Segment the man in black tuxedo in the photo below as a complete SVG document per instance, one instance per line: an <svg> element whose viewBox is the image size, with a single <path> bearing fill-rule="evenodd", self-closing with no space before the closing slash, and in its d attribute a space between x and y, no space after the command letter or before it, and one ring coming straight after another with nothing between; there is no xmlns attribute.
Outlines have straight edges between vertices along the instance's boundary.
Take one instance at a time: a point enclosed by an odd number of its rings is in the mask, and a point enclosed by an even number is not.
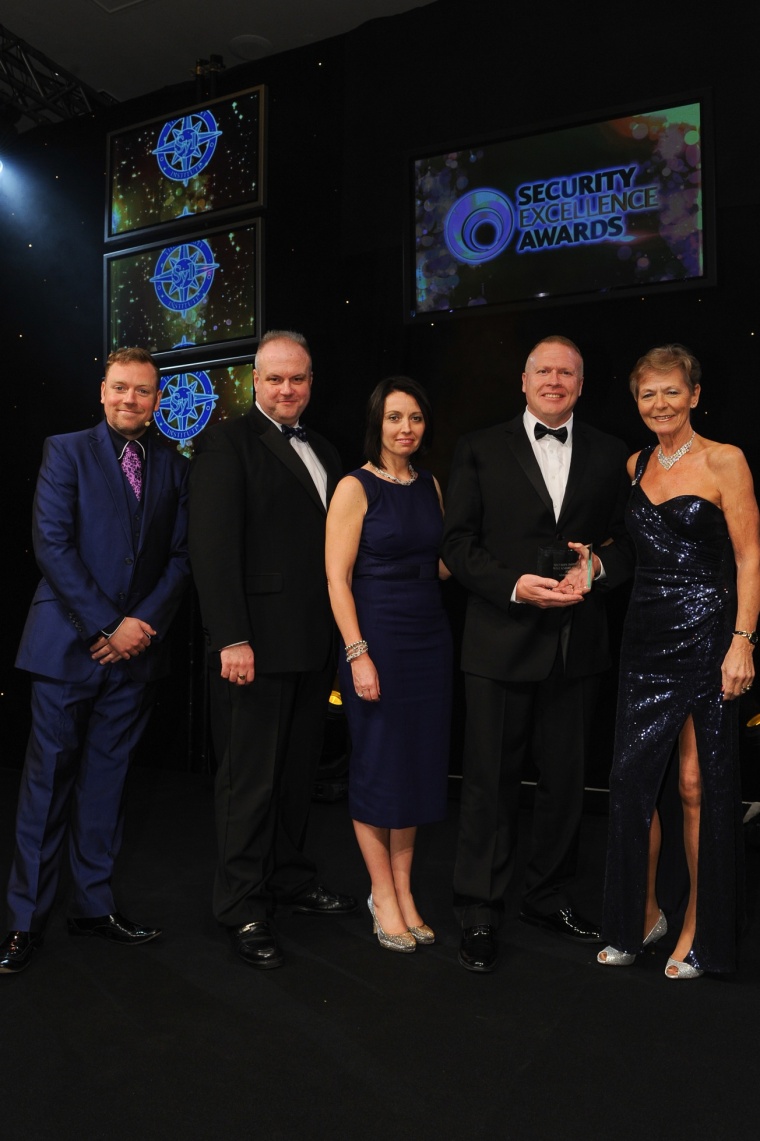
<svg viewBox="0 0 760 1141"><path fill-rule="evenodd" d="M528 407L517 419L467 436L458 444L449 481L443 559L469 593L462 652L467 700L464 765L454 894L463 929L459 960L468 970L490 971L497 957L496 931L504 908L503 898L514 868L520 784L525 758L530 752L539 774L520 919L580 942L600 942L598 927L573 911L568 891L575 869L588 739L600 672L610 665L603 594L632 574L632 550L622 522L627 493L625 444L575 420L572 412L583 387L583 362L577 347L565 337L552 336L534 346L521 379ZM540 546L592 543L593 586L582 573L588 557L564 579L538 574Z"/></svg>
<svg viewBox="0 0 760 1141"><path fill-rule="evenodd" d="M309 403L312 384L311 357L304 337L291 331L270 331L260 341L254 368L255 406L246 416L207 429L192 464L190 503L190 554L209 650L212 737L217 761L216 808L219 860L214 889L214 913L228 930L237 955L258 969L281 966L282 956L271 920L277 903L290 902L298 912L340 914L355 909L356 899L330 892L317 882L314 866L303 851L313 780L319 760L329 693L334 671L334 630L327 590L324 560L325 509L341 473L338 453L326 439L300 425L300 416Z"/></svg>

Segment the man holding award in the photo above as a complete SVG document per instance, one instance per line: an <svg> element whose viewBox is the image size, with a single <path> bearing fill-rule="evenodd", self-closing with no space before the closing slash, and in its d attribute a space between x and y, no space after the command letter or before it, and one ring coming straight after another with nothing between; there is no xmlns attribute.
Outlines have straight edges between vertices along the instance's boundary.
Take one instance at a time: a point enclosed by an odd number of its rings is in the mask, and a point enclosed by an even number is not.
<svg viewBox="0 0 760 1141"><path fill-rule="evenodd" d="M628 492L624 443L574 419L573 410L583 388L583 362L577 347L567 338L552 335L533 347L521 378L528 408L517 419L465 436L457 446L448 487L443 559L469 594L462 650L467 708L459 834L454 879L454 901L463 926L459 960L469 971L492 971L497 957L497 932L515 860L520 786L525 759L530 755L539 773L520 919L579 942L601 942L598 926L573 911L568 889L574 874L583 800L584 772L599 675L610 663L603 593L630 577L634 554L624 529L623 514Z"/></svg>

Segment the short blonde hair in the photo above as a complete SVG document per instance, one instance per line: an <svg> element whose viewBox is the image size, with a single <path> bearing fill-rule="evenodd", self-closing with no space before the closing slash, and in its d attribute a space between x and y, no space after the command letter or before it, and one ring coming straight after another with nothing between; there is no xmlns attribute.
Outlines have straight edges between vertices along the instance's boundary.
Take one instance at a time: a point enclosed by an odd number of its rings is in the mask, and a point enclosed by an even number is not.
<svg viewBox="0 0 760 1141"><path fill-rule="evenodd" d="M533 347L528 355L524 371L527 372L529 363L531 358L538 348L547 344L559 344L572 350L578 356L580 363L579 377L583 378L584 372L584 368L582 355L577 345L571 340L561 335L551 335L541 339Z"/></svg>
<svg viewBox="0 0 760 1141"><path fill-rule="evenodd" d="M639 388L644 375L649 372L665 374L679 367L689 391L693 394L701 378L701 367L697 359L681 344L673 343L653 348L638 360L630 376L630 388L634 398L638 398Z"/></svg>
<svg viewBox="0 0 760 1141"><path fill-rule="evenodd" d="M156 385L159 386L160 374L158 366L149 351L141 347L121 347L111 352L106 361L104 373L104 380L113 365L134 363L151 365L155 372Z"/></svg>

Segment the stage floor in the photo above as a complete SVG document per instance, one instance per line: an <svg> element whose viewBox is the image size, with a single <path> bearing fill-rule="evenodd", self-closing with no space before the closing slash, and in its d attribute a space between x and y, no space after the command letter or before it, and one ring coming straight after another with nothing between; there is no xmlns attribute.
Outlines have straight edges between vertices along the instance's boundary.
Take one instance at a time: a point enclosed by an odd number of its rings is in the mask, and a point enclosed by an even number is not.
<svg viewBox="0 0 760 1141"><path fill-rule="evenodd" d="M344 803L314 805L309 843L325 883L360 897L361 907L349 917L319 918L283 912L276 921L287 962L283 969L257 973L234 958L209 908L215 854L211 782L203 776L141 768L130 776L125 844L117 875L118 904L127 916L164 928L163 938L140 948L126 948L67 937L62 898L36 962L22 975L0 977L2 1135L32 1141L243 1138L267 1141L347 1138L482 1139L505 1141L755 1141L760 1125L756 1043L760 1026L760 923L757 912L760 851L747 851L749 926L740 946L740 970L733 979L673 984L663 976L667 947L654 949L630 969L603 969L595 963L595 949L566 943L517 921L518 895L509 900L498 967L492 975L472 975L457 964L458 932L449 901L458 805L451 803L449 821L420 831L416 866L417 900L438 941L408 957L383 951L373 937L365 902L368 886ZM585 818L576 906L591 917L600 913L606 818L592 813ZM4 885L10 861L17 771L0 769L0 879Z"/></svg>

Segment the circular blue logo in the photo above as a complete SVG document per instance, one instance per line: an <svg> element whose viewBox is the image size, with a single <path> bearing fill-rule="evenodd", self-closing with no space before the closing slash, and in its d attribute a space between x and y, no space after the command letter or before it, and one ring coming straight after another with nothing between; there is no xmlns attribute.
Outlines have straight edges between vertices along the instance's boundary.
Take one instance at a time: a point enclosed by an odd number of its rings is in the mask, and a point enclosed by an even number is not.
<svg viewBox="0 0 760 1141"><path fill-rule="evenodd" d="M444 240L449 251L456 260L473 266L495 259L507 247L514 229L514 212L510 201L498 190L487 188L482 188L468 192L457 200L448 212L444 221Z"/></svg>
<svg viewBox="0 0 760 1141"><path fill-rule="evenodd" d="M178 373L163 378L160 385L161 401L154 415L155 424L163 434L173 440L185 441L199 434L208 422L218 397L214 392L211 380L206 371Z"/></svg>
<svg viewBox="0 0 760 1141"><path fill-rule="evenodd" d="M172 311L184 313L196 306L206 295L211 287L218 264L214 260L212 251L208 243L199 238L194 241L161 250L151 281L161 304Z"/></svg>
<svg viewBox="0 0 760 1141"><path fill-rule="evenodd" d="M161 130L156 148L151 153L155 154L161 171L167 178L186 183L210 162L222 131L218 129L214 116L208 111L201 111L165 123Z"/></svg>

